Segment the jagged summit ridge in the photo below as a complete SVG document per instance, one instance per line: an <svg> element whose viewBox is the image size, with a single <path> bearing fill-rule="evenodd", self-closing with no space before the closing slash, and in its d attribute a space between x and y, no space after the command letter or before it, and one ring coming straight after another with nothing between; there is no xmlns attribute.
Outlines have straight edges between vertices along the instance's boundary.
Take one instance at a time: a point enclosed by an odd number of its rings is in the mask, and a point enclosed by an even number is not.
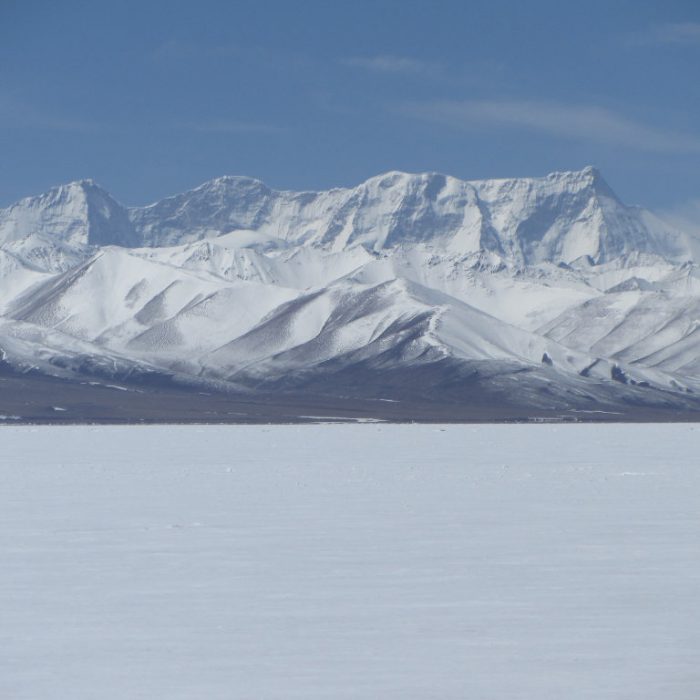
<svg viewBox="0 0 700 700"><path fill-rule="evenodd" d="M374 177L356 187L303 192L273 190L254 178L231 176L218 177L194 189L144 207L125 208L90 179L59 187L39 197L28 198L0 212L0 243L16 241L39 233L44 237L74 246L120 245L126 247L153 247L174 246L231 234L238 231L258 233L261 241L277 240L287 246L310 246L338 252L358 245L375 252L410 246L427 246L456 255L468 255L488 250L512 264L569 263L586 256L598 264L635 251L675 259L692 257L689 243L678 233L643 211L622 204L595 168L587 167L580 171L552 173L546 177L467 181L436 173L411 174L395 171Z"/></svg>
<svg viewBox="0 0 700 700"><path fill-rule="evenodd" d="M624 249L618 242L605 246L605 206L620 218L627 214L626 228L634 229L637 246L648 252L656 252L658 247L639 235L634 213L627 211L593 167L577 172L557 173L541 178L465 181L438 173L411 174L395 171L374 177L356 187L319 192L276 191L251 178L227 177L213 180L196 189L142 209L132 210L132 217L148 245L172 245L237 230L256 230L295 245L314 245L337 251L356 245L379 251L406 245L434 245L460 255L492 250L518 265L542 261L567 262L586 254L599 261Z"/></svg>

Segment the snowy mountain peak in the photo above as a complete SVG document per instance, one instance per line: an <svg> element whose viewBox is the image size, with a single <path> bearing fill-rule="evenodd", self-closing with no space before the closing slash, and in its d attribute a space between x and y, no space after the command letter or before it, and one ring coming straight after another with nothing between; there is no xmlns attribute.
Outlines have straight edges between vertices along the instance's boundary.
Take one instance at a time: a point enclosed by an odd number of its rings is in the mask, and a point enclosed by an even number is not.
<svg viewBox="0 0 700 700"><path fill-rule="evenodd" d="M690 258L690 249L682 237L642 210L623 206L596 168L589 166L580 171L558 172L539 178L464 181L439 173L411 174L394 170L371 178L354 188L340 188L317 192L275 191L253 177L221 176L189 191L146 206L126 209L90 179L75 182L21 201L0 213L0 243L19 241L41 233L43 246L47 238L70 246L120 245L128 247L156 247L180 245L244 231L248 246L256 234L265 247L274 239L288 246L315 247L336 252L359 246L377 252L419 246L461 257L487 252L499 255L506 263L520 266L547 262L568 264L587 256L597 265L637 251L670 259Z"/></svg>
<svg viewBox="0 0 700 700"><path fill-rule="evenodd" d="M614 200L620 202L617 196L605 179L599 169L594 166L589 165L578 171L567 171L551 173L546 179L555 180L564 187L571 190L584 190L588 189L597 195L609 198Z"/></svg>
<svg viewBox="0 0 700 700"><path fill-rule="evenodd" d="M0 210L0 244L15 243L20 244L39 239L43 245L53 243L58 246L66 245L75 247L107 245L133 246L140 242L129 220L128 211L92 180L81 180L53 188L44 194L23 199L5 210Z"/></svg>
<svg viewBox="0 0 700 700"><path fill-rule="evenodd" d="M389 385L401 395L414 390L435 396L446 390L457 401L470 400L475 385L521 395L521 400L549 407L555 393L560 406L585 406L611 396L643 400L646 386L658 401L700 392L699 280L690 242L644 209L624 206L594 167L578 171L553 173L544 177L465 181L439 173L386 172L351 188L299 192L274 190L252 177L224 176L145 207L125 208L92 180L73 182L0 211L0 356L14 367L68 376L164 373L190 383L217 382L248 389L316 385L323 393L365 391L373 395Z"/></svg>

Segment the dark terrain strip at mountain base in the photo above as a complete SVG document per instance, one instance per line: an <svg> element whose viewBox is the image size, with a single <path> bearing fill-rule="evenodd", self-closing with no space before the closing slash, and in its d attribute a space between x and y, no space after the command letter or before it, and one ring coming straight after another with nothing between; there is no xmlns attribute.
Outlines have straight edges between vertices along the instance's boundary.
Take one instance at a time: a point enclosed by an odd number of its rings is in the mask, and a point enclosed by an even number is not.
<svg viewBox="0 0 700 700"><path fill-rule="evenodd" d="M700 421L700 403L695 407L630 404L613 407L593 405L587 409L529 407L508 402L503 396L484 391L475 391L451 401L422 399L414 395L395 399L386 399L352 396L339 397L312 391L265 391L251 395L209 392L173 385L140 387L134 384L112 385L87 381L81 383L39 375L5 375L0 378L0 424L109 424L206 423L229 424L292 423L370 420L398 422L450 423L531 422L689 422Z"/></svg>

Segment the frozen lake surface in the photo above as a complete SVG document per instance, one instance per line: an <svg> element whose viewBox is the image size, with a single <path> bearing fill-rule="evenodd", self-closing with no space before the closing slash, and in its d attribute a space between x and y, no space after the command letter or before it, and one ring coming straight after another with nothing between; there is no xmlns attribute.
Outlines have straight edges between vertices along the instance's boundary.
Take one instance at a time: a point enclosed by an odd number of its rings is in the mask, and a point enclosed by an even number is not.
<svg viewBox="0 0 700 700"><path fill-rule="evenodd" d="M269 427L3 427L0 434L0 697L10 700L202 700L320 698L475 700L697 700L700 692L700 425L395 426L367 424Z"/></svg>

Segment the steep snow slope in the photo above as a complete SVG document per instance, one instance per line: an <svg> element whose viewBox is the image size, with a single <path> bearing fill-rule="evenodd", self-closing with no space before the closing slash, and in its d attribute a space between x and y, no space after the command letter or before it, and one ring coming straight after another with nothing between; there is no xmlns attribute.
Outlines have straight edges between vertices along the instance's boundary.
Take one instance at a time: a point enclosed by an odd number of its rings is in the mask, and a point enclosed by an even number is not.
<svg viewBox="0 0 700 700"><path fill-rule="evenodd" d="M50 278L51 275L29 265L10 252L0 248L0 315L5 313L8 307L16 297L32 287Z"/></svg>
<svg viewBox="0 0 700 700"><path fill-rule="evenodd" d="M259 320L260 315L298 293L294 290L252 282L226 282L208 273L181 269L150 260L123 249L111 247L104 249L76 268L51 279L27 294L19 296L8 314L13 318L57 330L74 337L118 350L150 348L154 352L192 349L201 343L216 343L217 334L239 335Z"/></svg>
<svg viewBox="0 0 700 700"><path fill-rule="evenodd" d="M700 297L675 296L662 292L642 292L637 290L612 293L588 302L566 313L541 329L544 335L567 346L621 361L678 373L691 378L700 380Z"/></svg>
<svg viewBox="0 0 700 700"><path fill-rule="evenodd" d="M440 291L513 325L533 330L555 317L565 309L594 297L600 293L579 274L548 263L532 267L521 268L504 264L501 258L491 253L472 255L446 255L421 246L400 250L373 260L352 274L352 278L364 283L375 283L400 278L410 280L424 287Z"/></svg>
<svg viewBox="0 0 700 700"><path fill-rule="evenodd" d="M219 238L166 248L142 248L131 252L147 259L187 270L204 272L229 281L249 281L301 289L322 286L357 270L376 258L362 247L338 253L334 253L314 248L284 246L270 250L256 245L237 245L237 233Z"/></svg>
<svg viewBox="0 0 700 700"><path fill-rule="evenodd" d="M419 374L434 366L464 367L496 379L501 367L518 391L518 367L534 370L539 382L574 386L578 396L581 383L599 384L614 395L627 386L648 387L649 394L667 402L667 391L685 393L700 388L700 318L700 279L695 262L696 243L644 210L623 205L594 168L534 178L466 182L434 173L414 175L395 172L372 178L355 188L301 193L276 191L251 178L224 177L147 207L126 208L89 180L68 184L0 211L0 321L6 325L0 343L9 362L20 363L23 351L43 372L70 362L72 368L90 365L124 363L188 377L265 385L363 368L375 374L407 368ZM52 353L63 358L52 365Z"/></svg>
<svg viewBox="0 0 700 700"><path fill-rule="evenodd" d="M77 379L86 374L103 378L119 378L140 377L159 374L160 370L143 362L100 348L59 331L19 321L0 319L0 374L7 369L19 373L37 372L70 379Z"/></svg>
<svg viewBox="0 0 700 700"><path fill-rule="evenodd" d="M91 246L111 245L134 246L141 240L130 222L127 210L119 204L106 192L89 179L54 188L45 194L24 199L4 210L0 210L0 245L14 253L29 264L48 271L64 271L87 255Z"/></svg>
<svg viewBox="0 0 700 700"><path fill-rule="evenodd" d="M643 211L622 205L595 169L588 168L580 172L553 174L544 178L465 182L435 173L417 175L395 172L372 178L356 188L314 192L280 192L269 189L263 183L248 178L226 177L213 180L190 192L173 197L146 208L132 209L129 214L144 243L151 246L176 245L241 230L258 232L265 238L280 239L292 245L312 245L338 251L357 245L376 251L418 244L430 244L442 252L465 254L488 250L518 264L571 261L586 255L601 263L634 250L685 259L691 253L682 236Z"/></svg>

